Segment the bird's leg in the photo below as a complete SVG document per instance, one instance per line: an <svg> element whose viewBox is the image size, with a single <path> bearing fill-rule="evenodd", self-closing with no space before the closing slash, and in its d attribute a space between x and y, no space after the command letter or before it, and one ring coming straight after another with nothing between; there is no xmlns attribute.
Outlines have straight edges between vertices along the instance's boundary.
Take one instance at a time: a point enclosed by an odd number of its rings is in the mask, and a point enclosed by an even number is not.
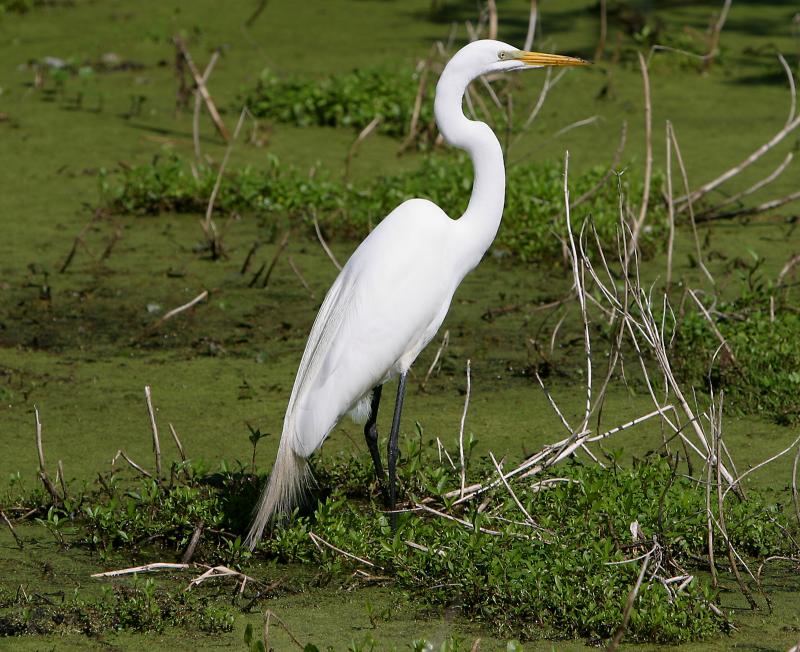
<svg viewBox="0 0 800 652"><path fill-rule="evenodd" d="M378 385L373 390L371 401L370 415L364 427L364 433L367 445L371 455L374 467L376 477L383 493L385 502L389 500L386 487L386 476L382 464L378 446L378 441L377 420L382 388L382 385Z"/></svg>
<svg viewBox="0 0 800 652"><path fill-rule="evenodd" d="M389 509L393 511L396 505L396 466L399 450L398 443L399 427L406 385L406 373L401 373L399 380L395 407L388 446L389 499ZM397 514L392 512L391 517L392 529L396 528Z"/></svg>

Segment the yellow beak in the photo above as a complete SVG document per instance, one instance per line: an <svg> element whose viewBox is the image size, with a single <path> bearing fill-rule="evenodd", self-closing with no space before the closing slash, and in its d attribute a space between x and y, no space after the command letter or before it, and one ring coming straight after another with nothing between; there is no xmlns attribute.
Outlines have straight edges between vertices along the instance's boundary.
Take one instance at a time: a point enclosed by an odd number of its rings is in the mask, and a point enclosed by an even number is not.
<svg viewBox="0 0 800 652"><path fill-rule="evenodd" d="M579 58L568 56L545 53L521 51L517 58L526 64L537 66L582 66L589 65L589 62Z"/></svg>

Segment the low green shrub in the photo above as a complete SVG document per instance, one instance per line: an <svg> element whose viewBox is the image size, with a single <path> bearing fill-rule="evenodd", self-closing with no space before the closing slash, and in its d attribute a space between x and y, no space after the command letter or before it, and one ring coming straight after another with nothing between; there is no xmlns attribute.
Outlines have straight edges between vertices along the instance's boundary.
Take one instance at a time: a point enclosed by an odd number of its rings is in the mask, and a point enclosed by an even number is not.
<svg viewBox="0 0 800 652"><path fill-rule="evenodd" d="M734 300L717 303L711 314L714 324L730 348L723 347L703 314L694 310L686 314L678 328L675 343L676 361L684 377L694 385L715 391L724 390L726 395L725 403L729 408L742 413L763 414L784 425L800 423L800 315L794 305L781 301L772 288L762 287L754 291L746 289Z"/></svg>
<svg viewBox="0 0 800 652"><path fill-rule="evenodd" d="M158 589L153 578L142 581L136 580L132 586L117 585L106 588L102 597L89 600L82 599L77 591L69 598L62 599L60 603L47 600L40 595L18 592L13 596L0 590L0 637L11 636L80 633L90 636L99 636L111 630L122 631L154 632L159 633L170 627L180 627L195 632L213 633L228 632L233 629L234 613L229 607L214 606L188 592L180 591L173 593Z"/></svg>
<svg viewBox="0 0 800 652"><path fill-rule="evenodd" d="M379 132L400 138L408 132L419 83L419 75L413 71L397 72L380 68L363 68L317 80L299 77L279 78L267 69L263 71L255 88L246 93L241 101L255 116L298 126L314 125L362 129L378 116L382 119L377 128ZM424 129L433 124L433 92L429 89L420 109L419 123ZM431 143L437 134L433 126L424 142Z"/></svg>
<svg viewBox="0 0 800 652"><path fill-rule="evenodd" d="M392 528L367 456L320 458L313 463L317 485L312 501L266 535L254 554L271 562L304 564L314 577L294 573L296 587L334 581L351 582L354 558L315 543L311 533L340 550L370 561L369 571L406 594L414 604L458 609L464 617L492 628L503 638L584 637L595 642L611 637L621 623L623 608L639 573L643 555L650 553L650 572L639 591L625 637L630 641L672 643L701 639L727 630L730 622L710 605L718 599L705 578L707 534L704 490L657 458L624 469L565 462L539 486L514 481L515 494L537 526L532 527L511 495L501 487L459 507L446 492L460 483L458 471L436 460L416 439L409 440L398 468L401 491L414 507L424 498L427 511L418 507L399 515L396 531ZM148 560L169 550L182 555L198 525L204 528L194 560L239 567L254 560L240 542L259 491L257 479L240 467L211 474L185 463L172 468L172 484L160 486L148 478L133 484L106 473L95 487L53 506L44 494L26 494L42 503L23 507L39 510L38 523L52 532L62 547L85 546L109 556L112 550ZM221 632L231 625L231 614L197 598L160 591L151 581L114 589L113 598L99 603L65 602L57 608L36 611L33 621L19 596L0 599L0 629L11 635L56 631L93 631L101 627L158 631L167 626L195 626ZM751 490L746 501L726 500L727 533L738 554L756 563L770 555L790 556L792 525L779 508ZM469 482L491 475L493 469L485 459L471 461ZM682 588L667 589L662 580L689 573L695 576ZM728 545L724 537L714 537L715 555L724 560ZM718 570L724 586L730 579L724 567ZM12 508L19 511L23 494L17 494ZM430 510L448 513L457 520L445 519Z"/></svg>
<svg viewBox="0 0 800 652"><path fill-rule="evenodd" d="M315 563L335 574L353 562L329 549L313 545L309 532L354 555L368 559L418 601L434 606L458 607L466 617L491 625L501 636L538 637L585 637L595 641L612 636L621 622L623 606L639 572L641 562L619 563L643 555L657 543L661 547L652 569L663 576L679 575L678 568L696 568L707 538L704 492L687 480L676 476L665 461L657 461L626 469L609 470L572 464L558 469L561 479L539 493L517 483L514 492L541 529L531 529L505 489L494 493L485 512L473 503L458 515L467 526L419 511L402 514L396 533L376 503L369 510L336 487L311 516L297 516L262 542L259 551L283 560ZM716 597L706 581L696 576L683 591L671 596L656 579L642 585L628 629L627 640L672 643L700 639L726 629L728 624L708 606ZM782 519L778 509L751 495L747 502L727 503L726 514L730 539L739 553L761 557L785 548L784 534L766 518ZM420 496L441 495L441 487L457 485L457 474L441 466L415 465L413 459L405 461L403 480L407 490ZM629 530L636 521L644 538L634 541ZM353 462L354 479L363 476L363 461ZM717 556L726 554L725 544L720 537L715 538ZM338 462L337 474L340 480L350 462ZM441 505L428 505L449 511L450 500L442 498ZM324 485L327 470L316 472Z"/></svg>
<svg viewBox="0 0 800 652"><path fill-rule="evenodd" d="M315 213L329 238L361 238L402 201L415 197L429 198L454 218L466 209L473 182L471 164L465 156L432 155L425 158L418 169L357 184L340 181L320 171L312 178L280 163L274 156L268 157L263 168L245 167L224 175L215 204L216 211L250 213L261 217L271 237L286 227L299 227L312 235L311 216ZM563 215L563 173L560 163L552 162L540 165L517 165L509 169L503 222L494 245L523 261L558 258L563 254L559 237L566 234ZM118 175L103 174L101 188L105 203L112 211L142 215L170 211L192 213L204 213L218 173L211 167L200 166L195 177L186 163L176 157L121 170ZM571 214L576 225L591 214L602 242L615 242L619 219L619 191L634 199L641 196L642 185L627 174L620 177L621 189L613 178ZM654 248L665 230L664 212L659 206L654 206L641 242L646 251ZM575 199L595 187L602 177L603 170L597 168L571 178L571 197Z"/></svg>

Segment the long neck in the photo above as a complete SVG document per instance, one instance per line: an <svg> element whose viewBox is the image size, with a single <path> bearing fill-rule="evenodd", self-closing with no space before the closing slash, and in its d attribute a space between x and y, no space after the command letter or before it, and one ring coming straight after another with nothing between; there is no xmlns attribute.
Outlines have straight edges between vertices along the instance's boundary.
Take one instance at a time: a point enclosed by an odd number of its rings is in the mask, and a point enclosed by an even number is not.
<svg viewBox="0 0 800 652"><path fill-rule="evenodd" d="M435 115L441 133L450 144L468 152L472 162L474 171L473 187L468 207L457 223L459 254L466 267L464 274L476 266L494 239L502 217L505 194L505 173L502 149L492 129L484 123L468 120L462 112L463 97L471 78L445 68L437 86L435 104Z"/></svg>

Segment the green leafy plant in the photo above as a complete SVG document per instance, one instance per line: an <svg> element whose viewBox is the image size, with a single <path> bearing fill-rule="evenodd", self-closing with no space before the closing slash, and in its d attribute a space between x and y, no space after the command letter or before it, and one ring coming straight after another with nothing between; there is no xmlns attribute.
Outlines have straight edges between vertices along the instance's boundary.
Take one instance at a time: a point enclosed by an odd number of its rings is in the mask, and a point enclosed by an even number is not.
<svg viewBox="0 0 800 652"><path fill-rule="evenodd" d="M782 294L769 284L749 276L741 280L740 295L731 300L718 302L709 313L713 327L699 309L687 312L677 331L675 344L676 360L682 373L694 385L727 393L726 405L740 412L769 415L780 424L795 424L800 422L800 315L791 303L782 298ZM726 342L723 346L714 327ZM711 354L717 352L710 364Z"/></svg>
<svg viewBox="0 0 800 652"><path fill-rule="evenodd" d="M300 126L314 125L362 129L376 117L380 117L379 132L392 136L404 136L408 131L419 83L418 74L410 70L403 72L377 68L364 68L318 80L298 77L281 79L268 70L263 71L256 87L243 96L242 101L255 116ZM431 144L436 135L433 119L432 92L422 104L418 120L428 131L426 142Z"/></svg>
<svg viewBox="0 0 800 652"><path fill-rule="evenodd" d="M313 178L281 164L277 158L269 157L262 169L246 167L230 173L223 178L215 204L218 210L251 213L261 217L268 235L273 236L288 227L297 227L312 235L311 215L316 215L329 238L361 238L401 202L414 197L427 198L445 208L453 218L466 210L472 185L471 164L465 156L430 155L415 170L356 184L339 181L320 171ZM494 247L525 261L560 258L562 254L561 238L566 231L563 221L563 173L560 162L540 165L517 165L509 170L504 217ZM168 211L191 213L204 212L217 176L215 169L201 165L194 176L187 164L176 157L122 170L118 175L103 174L101 188L107 206L116 212L144 215ZM591 215L602 241L614 242L619 220L619 190L636 201L642 192L641 184L626 173L616 183L609 181L571 213L577 225L586 215ZM647 228L640 240L645 252L652 251L667 227L661 206L653 206ZM604 172L598 168L571 179L571 194L576 198L595 189Z"/></svg>

